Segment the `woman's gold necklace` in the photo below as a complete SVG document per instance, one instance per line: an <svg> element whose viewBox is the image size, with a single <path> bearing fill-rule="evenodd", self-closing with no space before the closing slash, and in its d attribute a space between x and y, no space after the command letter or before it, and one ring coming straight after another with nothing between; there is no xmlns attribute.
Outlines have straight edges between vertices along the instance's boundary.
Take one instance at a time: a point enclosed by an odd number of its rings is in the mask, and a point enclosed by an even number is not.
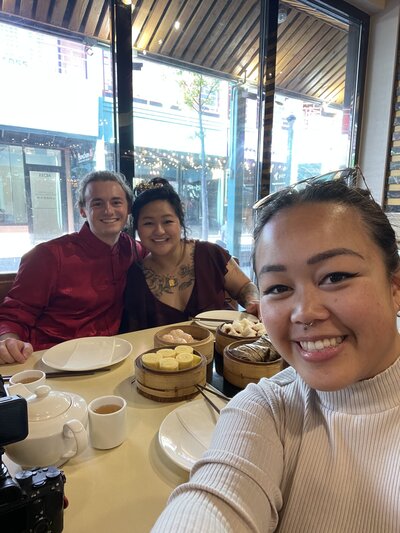
<svg viewBox="0 0 400 533"><path fill-rule="evenodd" d="M174 288L177 284L178 283L178 279L174 277L172 277L174 276L170 274L168 275L167 276L167 281L168 285L170 288Z"/></svg>
<svg viewBox="0 0 400 533"><path fill-rule="evenodd" d="M185 250L185 246L184 244L183 246L181 241L181 246L182 250L179 261L175 267L174 271L172 273L166 274L166 281L169 287L171 288L175 288L178 284L178 279L175 274L176 271L179 267L184 257Z"/></svg>

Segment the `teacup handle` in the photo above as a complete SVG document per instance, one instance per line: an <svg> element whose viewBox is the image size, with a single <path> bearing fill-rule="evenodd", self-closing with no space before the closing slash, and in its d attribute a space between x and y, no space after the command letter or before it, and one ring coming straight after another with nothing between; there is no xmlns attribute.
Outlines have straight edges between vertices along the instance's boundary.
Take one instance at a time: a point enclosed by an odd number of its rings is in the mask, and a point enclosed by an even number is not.
<svg viewBox="0 0 400 533"><path fill-rule="evenodd" d="M88 444L88 437L86 429L80 421L76 419L72 419L64 424L63 431L63 436L66 438L71 438L71 434L75 440L76 446L76 450L70 450L63 455L62 459L70 458L74 456L79 454L87 448Z"/></svg>

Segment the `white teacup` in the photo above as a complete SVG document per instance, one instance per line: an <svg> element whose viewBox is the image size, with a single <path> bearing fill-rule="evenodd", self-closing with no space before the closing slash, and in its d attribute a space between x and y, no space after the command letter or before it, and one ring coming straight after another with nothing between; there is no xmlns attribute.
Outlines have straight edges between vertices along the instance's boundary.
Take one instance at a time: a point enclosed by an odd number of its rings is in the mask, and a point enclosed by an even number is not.
<svg viewBox="0 0 400 533"><path fill-rule="evenodd" d="M14 385L21 384L25 386L30 392L34 392L39 386L45 385L46 379L46 375L44 371L38 370L33 369L31 370L24 370L13 375L11 377L9 381L10 385Z"/></svg>
<svg viewBox="0 0 400 533"><path fill-rule="evenodd" d="M92 447L99 449L110 449L120 445L126 439L127 431L127 405L125 399L119 396L110 395L99 397L91 401L88 407L89 421L89 429L90 439Z"/></svg>

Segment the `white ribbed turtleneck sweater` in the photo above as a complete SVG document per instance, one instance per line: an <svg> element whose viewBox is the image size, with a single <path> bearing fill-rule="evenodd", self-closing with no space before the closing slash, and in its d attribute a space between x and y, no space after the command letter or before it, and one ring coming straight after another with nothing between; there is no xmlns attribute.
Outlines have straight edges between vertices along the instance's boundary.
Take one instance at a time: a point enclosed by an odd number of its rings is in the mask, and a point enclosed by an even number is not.
<svg viewBox="0 0 400 533"><path fill-rule="evenodd" d="M153 528L153 533L258 532L276 531L290 533L400 533L400 358L388 369L372 379L363 381L339 391L321 392L310 389L291 367L268 380L263 378L258 385L251 385L233 399L222 412L210 448L193 469L190 482L182 485L173 492L169 504Z"/></svg>

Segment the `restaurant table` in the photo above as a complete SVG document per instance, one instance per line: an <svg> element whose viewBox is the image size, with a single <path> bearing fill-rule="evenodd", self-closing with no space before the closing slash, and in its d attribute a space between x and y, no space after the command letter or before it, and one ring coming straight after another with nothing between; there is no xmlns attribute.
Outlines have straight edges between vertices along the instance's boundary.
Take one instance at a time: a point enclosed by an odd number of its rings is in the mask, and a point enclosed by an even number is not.
<svg viewBox="0 0 400 533"><path fill-rule="evenodd" d="M172 490L180 484L188 480L189 474L170 460L165 454L158 443L158 430L165 417L184 402L159 402L148 399L139 394L133 381L134 371L134 358L154 346L154 334L160 327L118 335L132 344L132 352L124 361L110 367L109 371L95 373L87 376L75 376L59 378L48 378L46 383L55 390L72 392L82 396L88 404L95 397L112 394L124 396L128 409L128 436L125 442L118 447L110 450L102 451L89 447L77 457L71 459L61 467L66 477L65 494L70 504L64 512L64 532L69 533L125 533L144 533L149 531L163 509ZM52 372L40 359L44 352L35 352L24 364L0 365L0 375L12 374L25 369L35 368ZM236 390L229 387L209 364L208 379L231 396ZM19 467L10 461L5 455L3 457L11 475L14 476Z"/></svg>

